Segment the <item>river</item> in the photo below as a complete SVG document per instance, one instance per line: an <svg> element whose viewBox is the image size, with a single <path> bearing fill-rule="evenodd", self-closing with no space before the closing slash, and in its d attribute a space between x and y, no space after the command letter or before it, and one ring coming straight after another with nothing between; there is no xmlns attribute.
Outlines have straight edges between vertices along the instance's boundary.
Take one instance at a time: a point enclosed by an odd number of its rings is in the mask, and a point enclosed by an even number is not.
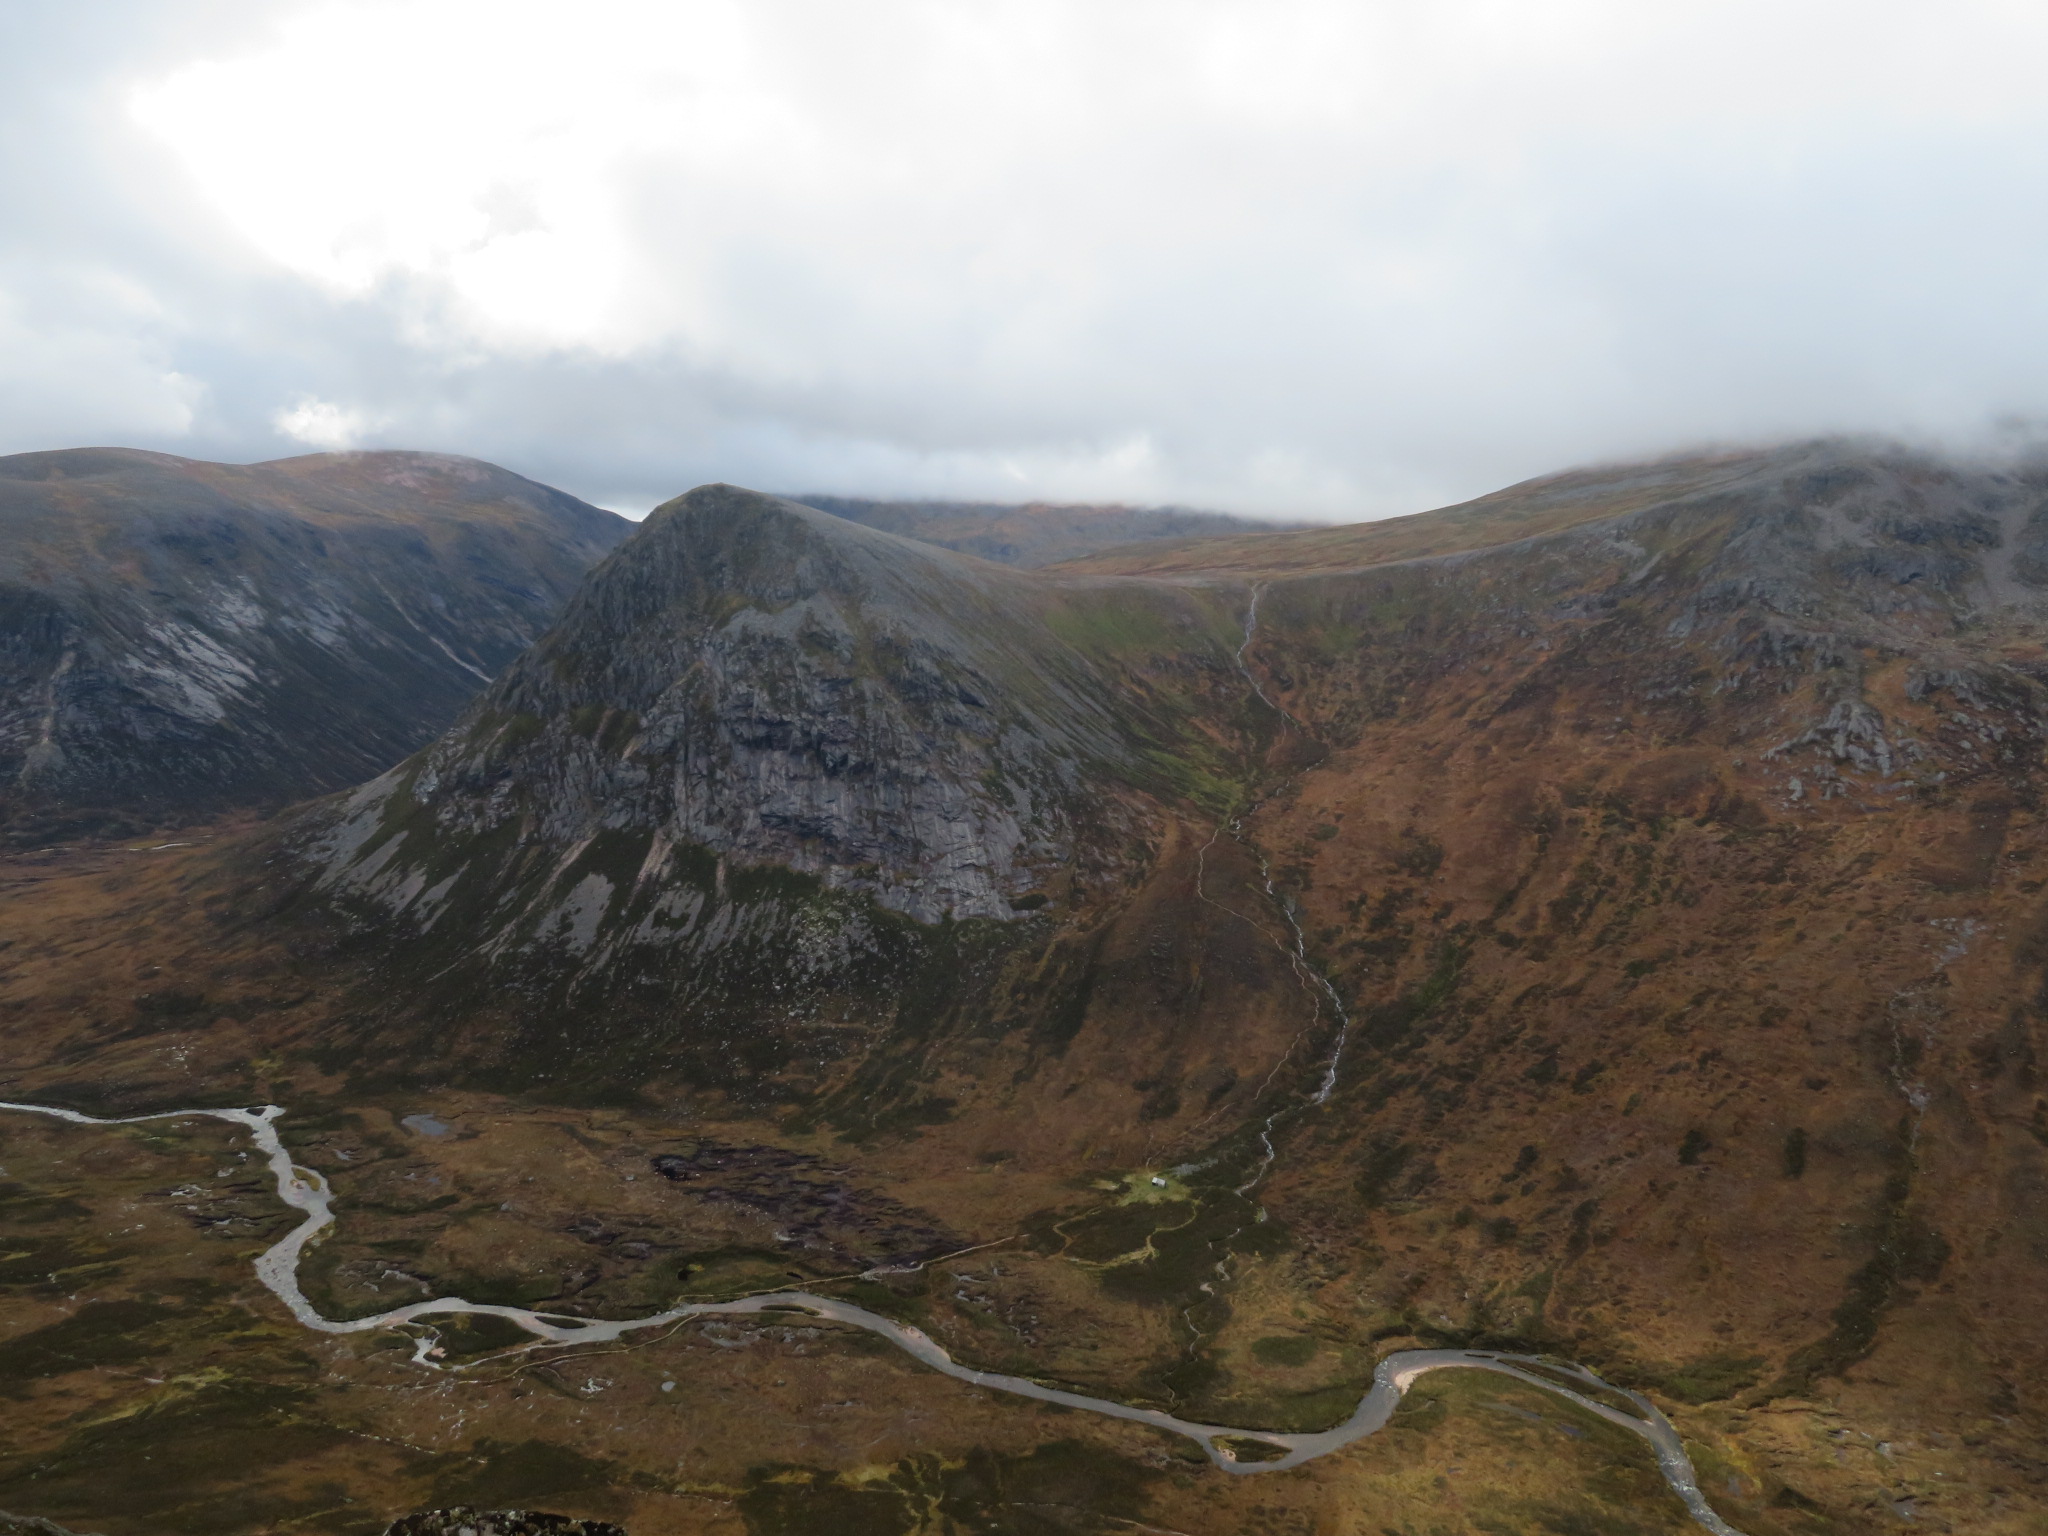
<svg viewBox="0 0 2048 1536"><path fill-rule="evenodd" d="M688 1304L634 1320L593 1320L452 1298L426 1299L368 1317L339 1321L323 1317L302 1295L295 1275L307 1242L333 1222L331 1190L320 1173L295 1165L276 1131L281 1107L190 1109L108 1120L49 1106L0 1101L0 1110L40 1114L83 1125L117 1125L208 1116L243 1127L266 1157L282 1202L306 1214L298 1225L254 1261L257 1276L303 1326L326 1334L349 1334L389 1328L437 1316L486 1315L507 1319L536 1337L536 1345L605 1342L633 1332L700 1317L797 1311L875 1333L932 1369L969 1385L1156 1427L1195 1441L1214 1465L1233 1476L1281 1472L1360 1440L1383 1428L1415 1379L1434 1369L1477 1369L1505 1375L1560 1397L1644 1439L1652 1449L1663 1477L1699 1525L1718 1536L1743 1536L1708 1505L1677 1430L1648 1397L1613 1385L1580 1366L1500 1352L1446 1349L1397 1351L1379 1362L1370 1388L1347 1421L1315 1434L1271 1432L1191 1421L1163 1412L1055 1388L1022 1377L976 1370L959 1362L921 1330L836 1299L795 1290L725 1302ZM1637 1412L1626 1412L1555 1379L1558 1374L1627 1400ZM414 1362L433 1369L431 1335L415 1344Z"/></svg>

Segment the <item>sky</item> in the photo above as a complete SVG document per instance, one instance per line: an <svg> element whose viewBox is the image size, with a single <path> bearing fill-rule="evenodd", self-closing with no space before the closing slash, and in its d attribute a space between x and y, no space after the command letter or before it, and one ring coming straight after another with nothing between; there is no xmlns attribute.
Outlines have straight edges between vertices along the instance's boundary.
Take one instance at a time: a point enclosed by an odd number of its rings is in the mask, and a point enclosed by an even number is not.
<svg viewBox="0 0 2048 1536"><path fill-rule="evenodd" d="M113 443L238 462L334 448L406 447L479 455L633 515L706 479L795 493L1169 504L1344 520L1418 511L1581 462L1843 431L1973 447L2036 433L2048 407L2048 14L2039 0L1019 0L99 0L0 4L0 452Z"/></svg>

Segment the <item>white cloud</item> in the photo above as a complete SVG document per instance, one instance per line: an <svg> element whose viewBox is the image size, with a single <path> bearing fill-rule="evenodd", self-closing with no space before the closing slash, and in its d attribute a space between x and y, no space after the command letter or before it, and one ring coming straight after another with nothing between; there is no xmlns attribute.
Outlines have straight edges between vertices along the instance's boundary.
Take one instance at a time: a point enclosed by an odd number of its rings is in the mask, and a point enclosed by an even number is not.
<svg viewBox="0 0 2048 1536"><path fill-rule="evenodd" d="M0 183L0 242L53 229L48 271L127 265L154 307L124 375L185 378L189 444L258 451L301 401L354 401L302 429L484 453L631 505L715 476L792 489L1116 497L1337 514L1406 510L1579 459L1708 439L1847 428L1965 431L2001 412L2048 413L2048 295L2037 280L2048 232L2048 108L2035 82L2048 10L2007 0L1672 0L972 0L583 0L313 0L232 8L182 47L171 0L124 0L156 42L114 73L81 43L65 54L92 102L103 154L84 177ZM96 197L123 217L81 234L65 223ZM175 436L167 415L134 406L136 435ZM77 320L83 349L122 330ZM60 142L44 124L15 142Z"/></svg>
<svg viewBox="0 0 2048 1536"><path fill-rule="evenodd" d="M340 450L352 447L361 441L370 424L363 414L328 401L308 396L276 411L271 418L276 430L293 441L324 450Z"/></svg>
<svg viewBox="0 0 2048 1536"><path fill-rule="evenodd" d="M0 267L0 451L94 444L117 444L131 434L176 438L190 431L206 394L203 382L178 371L164 321L150 297L115 272L84 270L56 273Z"/></svg>

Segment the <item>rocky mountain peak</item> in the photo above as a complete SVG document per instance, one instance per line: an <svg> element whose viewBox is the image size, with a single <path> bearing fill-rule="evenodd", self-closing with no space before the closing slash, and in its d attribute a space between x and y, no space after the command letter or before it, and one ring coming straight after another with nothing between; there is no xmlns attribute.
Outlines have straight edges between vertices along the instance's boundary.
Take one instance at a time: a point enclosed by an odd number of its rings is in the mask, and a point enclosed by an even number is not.
<svg viewBox="0 0 2048 1536"><path fill-rule="evenodd" d="M707 856L719 865L790 869L918 920L1007 919L1088 864L1087 854L1138 813L1118 798L1144 779L1147 745L1176 728L1135 695L1071 620L1109 598L1103 583L1064 582L996 566L750 491L712 484L667 504L593 574L552 631L491 688L456 729L413 763L360 792L321 848L328 879L430 920L448 893L418 879L446 839L483 839L515 826L520 841L559 850L568 864L527 909L531 937L565 931L594 943L598 923ZM598 841L634 849L634 865L560 884ZM1176 589L1161 588L1151 596L1197 633L1209 617Z"/></svg>

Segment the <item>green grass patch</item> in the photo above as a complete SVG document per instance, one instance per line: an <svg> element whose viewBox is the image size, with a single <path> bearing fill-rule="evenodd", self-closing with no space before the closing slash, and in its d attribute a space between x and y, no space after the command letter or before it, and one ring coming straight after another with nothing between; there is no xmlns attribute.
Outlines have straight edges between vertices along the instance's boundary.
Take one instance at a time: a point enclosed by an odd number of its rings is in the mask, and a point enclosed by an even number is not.
<svg viewBox="0 0 2048 1536"><path fill-rule="evenodd" d="M1272 1366L1293 1368L1307 1365L1319 1353L1320 1343L1315 1337L1304 1335L1270 1335L1254 1340L1250 1353L1261 1363Z"/></svg>

